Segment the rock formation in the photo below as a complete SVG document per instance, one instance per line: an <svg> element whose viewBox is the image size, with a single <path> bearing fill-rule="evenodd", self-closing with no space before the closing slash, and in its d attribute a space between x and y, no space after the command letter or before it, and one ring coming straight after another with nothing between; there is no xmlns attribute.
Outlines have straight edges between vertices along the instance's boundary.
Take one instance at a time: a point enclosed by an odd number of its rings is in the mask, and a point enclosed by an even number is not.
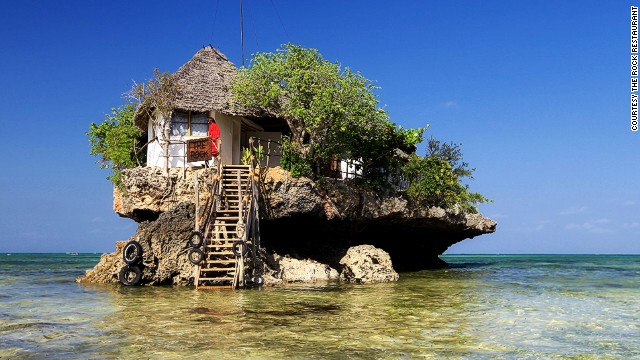
<svg viewBox="0 0 640 360"><path fill-rule="evenodd" d="M265 284L272 285L283 283L304 282L312 282L338 280L339 276L338 271L325 264L320 263L316 261L307 259L303 260L273 254L267 263L267 270L264 275Z"/></svg>
<svg viewBox="0 0 640 360"><path fill-rule="evenodd" d="M346 255L349 248L361 245L372 245L385 251L393 260L395 268L401 271L440 267L447 265L437 257L450 246L465 239L495 231L496 222L479 214L466 214L459 211L436 208L424 209L413 204L396 192L383 193L361 189L350 181L326 180L315 182L307 178L292 178L287 171L277 168L270 168L261 174L260 225L262 244L268 251L263 261L269 266L264 275L265 283L293 282L338 279L338 271L344 267L343 278L359 282L368 282L367 276L358 274L347 261L353 256ZM193 169L172 169L168 178L158 168L136 168L124 171L122 191L114 188L114 209L120 216L132 218L141 224L131 240L138 240L143 248L143 284L191 285L193 266L186 260L187 240L194 227L195 215ZM124 265L121 253L123 243L116 243L116 253L103 255L99 264L79 280L90 282L117 282L119 269ZM198 172L199 202L203 205L208 196L213 170L201 168ZM385 256L369 254L368 266L373 269L374 261L385 262ZM391 280L395 271L391 272L377 279Z"/></svg>
<svg viewBox="0 0 640 360"><path fill-rule="evenodd" d="M344 266L340 278L346 281L356 283L366 283L389 282L397 281L399 277L398 273L394 269L389 254L382 250L369 245L362 245L349 248L345 256L340 260L340 264Z"/></svg>
<svg viewBox="0 0 640 360"><path fill-rule="evenodd" d="M188 261L187 256L188 247L187 240L194 227L194 221L195 205L185 202L178 205L171 210L163 213L154 221L145 221L140 224L135 234L128 241L135 240L139 242L143 250L143 254L140 266L143 271L143 283L153 285L169 284L178 285L193 285L192 275L194 266ZM102 255L100 262L94 269L88 271L79 281L97 283L117 283L119 270L125 265L122 256L122 250L126 242L116 242L116 252Z"/></svg>

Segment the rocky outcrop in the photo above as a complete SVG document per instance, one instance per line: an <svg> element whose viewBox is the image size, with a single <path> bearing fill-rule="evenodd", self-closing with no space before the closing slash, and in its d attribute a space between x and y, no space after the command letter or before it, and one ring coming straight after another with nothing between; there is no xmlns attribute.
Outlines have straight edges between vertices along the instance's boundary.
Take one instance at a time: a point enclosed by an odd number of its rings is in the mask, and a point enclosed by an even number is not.
<svg viewBox="0 0 640 360"><path fill-rule="evenodd" d="M337 271L329 266L310 259L303 260L292 258L288 256L281 256L274 253L267 262L267 268L264 275L264 282L268 285L275 285L283 283L313 282L337 280L340 277Z"/></svg>
<svg viewBox="0 0 640 360"><path fill-rule="evenodd" d="M383 193L359 188L353 182L326 180L315 182L307 178L292 178L286 170L271 168L261 174L260 221L262 245L272 253L285 254L289 256L265 255L265 262L269 265L264 274L265 282L279 283L336 279L343 259L349 248L367 244L383 250L393 259L395 269L402 271L441 267L447 264L438 258L449 246L463 240L495 231L496 222L479 214L466 214L454 209L447 210L435 207L425 209L412 203L396 192ZM143 248L143 283L189 285L193 280L193 266L186 259L187 239L194 226L195 212L194 199L194 173L198 174L199 203L204 204L207 200L214 173L213 169L172 169L168 178L157 168L137 168L123 171L123 188L114 190L114 210L121 216L132 218L140 223L138 230L129 240L138 240ZM124 265L120 255L124 243L116 243L116 253L103 255L99 264L79 281L108 283L118 281L118 272ZM367 282L368 278L350 267L342 278L357 282ZM360 260L373 271L384 256L378 255L367 255Z"/></svg>
<svg viewBox="0 0 640 360"><path fill-rule="evenodd" d="M208 186L216 172L212 169L200 169L196 171L191 168L171 168L168 176L164 176L160 167L139 167L122 171L122 188L114 188L114 195L113 209L120 216L130 218L138 222L157 219L159 215L172 209L180 203L186 202L193 203L195 199L194 182L193 176L197 171L199 179L198 186L200 203L203 204L209 198L209 192Z"/></svg>
<svg viewBox="0 0 640 360"><path fill-rule="evenodd" d="M396 281L400 278L398 274L394 269L389 254L383 250L374 247L370 245L362 245L349 248L346 254L339 262L344 267L340 276L342 280L355 283L367 283L390 282Z"/></svg>
<svg viewBox="0 0 640 360"><path fill-rule="evenodd" d="M135 240L139 242L143 250L142 260L138 265L142 270L142 283L152 285L170 284L175 285L192 285L194 266L188 261L187 256L188 247L187 240L194 227L194 218L195 206L191 203L181 203L170 211L163 212L155 221L145 221L140 224L136 233L128 241ZM78 279L79 282L104 283L118 283L118 272L125 266L122 256L122 250L126 242L116 242L116 252L109 254L103 254L98 264L93 270L88 270L84 276Z"/></svg>
<svg viewBox="0 0 640 360"><path fill-rule="evenodd" d="M399 270L413 270L442 267L446 264L437 256L459 241L495 231L496 222L479 214L466 214L456 209L447 210L435 207L426 209L410 202L399 193L390 192L384 193L359 188L349 181L331 181L315 182L307 178L292 178L287 171L277 168L270 168L263 176L261 231L266 242L279 253L294 254L302 258L312 258L338 268L340 259L349 247L366 244L373 245L388 252Z"/></svg>
<svg viewBox="0 0 640 360"><path fill-rule="evenodd" d="M145 221L140 224L136 233L128 241L134 240L139 242L143 250L142 259L138 265L142 271L142 277L141 284L152 285L193 285L193 277L195 266L188 261L187 254L189 249L187 240L194 227L194 218L195 206L191 203L182 203L171 210L163 213L154 221ZM274 285L301 282L312 282L336 280L340 277L338 272L329 266L310 259L299 259L262 252L260 263L265 264L258 273L262 273L265 285ZM121 253L127 241L116 242L116 249L114 253L102 255L99 263L92 269L86 271L85 275L76 281L86 283L119 283L118 274L125 264Z"/></svg>

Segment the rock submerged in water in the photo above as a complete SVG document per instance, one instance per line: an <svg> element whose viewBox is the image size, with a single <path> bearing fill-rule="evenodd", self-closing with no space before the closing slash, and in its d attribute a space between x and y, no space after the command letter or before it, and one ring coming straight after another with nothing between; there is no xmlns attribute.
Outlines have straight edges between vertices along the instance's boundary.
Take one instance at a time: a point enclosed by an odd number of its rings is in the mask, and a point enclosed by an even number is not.
<svg viewBox="0 0 640 360"><path fill-rule="evenodd" d="M343 267L340 277L342 280L355 283L368 283L391 282L399 280L399 274L394 270L391 259L388 253L371 245L361 245L349 248L346 254L339 262Z"/></svg>
<svg viewBox="0 0 640 360"><path fill-rule="evenodd" d="M273 254L267 262L267 268L264 275L265 285L275 285L283 283L287 283L306 282L313 283L321 281L329 281L339 279L338 271L328 265L309 259L303 260L292 258L288 256L281 256L277 254Z"/></svg>
<svg viewBox="0 0 640 360"><path fill-rule="evenodd" d="M189 248L187 240L194 228L195 206L191 203L182 203L172 209L161 214L156 220L142 222L135 233L128 241L136 241L141 245L143 252L141 261L137 264L142 270L142 284L151 285L193 285L193 274L194 266L188 261L187 252ZM86 275L76 280L80 282L97 283L119 283L118 274L125 265L122 254L122 250L126 242L116 242L116 252L109 254L103 254L99 262L93 269L87 270Z"/></svg>
<svg viewBox="0 0 640 360"><path fill-rule="evenodd" d="M426 209L410 202L397 192L377 192L360 188L351 181L328 181L316 182L307 178L294 178L286 171L279 168L268 168L261 173L260 222L262 245L266 250L264 262L270 266L265 271L265 282L274 283L328 281L340 278L338 269L349 266L349 270L343 270L342 279L353 282L386 281L397 281L397 274L390 262L393 257L395 269L402 271L442 267L447 265L439 257L449 246L463 240L496 231L496 222L479 214L468 214L434 207ZM193 285L193 266L187 260L187 240L194 227L195 210L194 201L193 175L198 173L201 205L208 199L207 191L213 174L211 169L188 169L183 172L173 169L167 178L158 168L141 168L125 170L122 177L125 192L114 188L114 210L121 216L131 218L140 223L135 235L128 240L137 240L145 251L141 263L143 284L156 285ZM116 252L103 255L98 265L77 281L103 283L117 283L119 270L124 266L121 252L125 242L116 244ZM366 271L378 272L378 264L388 258L390 271L368 276L356 266L346 265L350 258L347 252L365 245L383 252L386 256L361 253L362 266L367 266Z"/></svg>

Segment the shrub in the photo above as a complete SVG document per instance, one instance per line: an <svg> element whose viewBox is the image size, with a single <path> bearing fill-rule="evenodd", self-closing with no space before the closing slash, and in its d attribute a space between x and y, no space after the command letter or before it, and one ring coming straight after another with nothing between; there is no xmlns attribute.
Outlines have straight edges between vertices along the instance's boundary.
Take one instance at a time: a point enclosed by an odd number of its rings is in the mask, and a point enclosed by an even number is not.
<svg viewBox="0 0 640 360"><path fill-rule="evenodd" d="M135 109L132 104L127 104L117 108L113 108L110 114L105 114L105 119L102 123L98 124L92 122L87 133L91 147L91 155L100 157L97 162L101 168L112 169L111 175L107 177L114 185L119 186L121 181L121 171L125 169L134 167L139 165L145 161L146 153L139 151L140 142L144 141L143 133L133 124L133 116Z"/></svg>

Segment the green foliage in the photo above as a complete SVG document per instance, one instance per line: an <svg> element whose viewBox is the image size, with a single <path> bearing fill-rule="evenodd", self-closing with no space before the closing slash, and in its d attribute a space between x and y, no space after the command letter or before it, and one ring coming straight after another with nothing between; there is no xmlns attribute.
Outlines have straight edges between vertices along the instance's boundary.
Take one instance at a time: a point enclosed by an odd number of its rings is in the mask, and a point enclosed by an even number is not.
<svg viewBox="0 0 640 360"><path fill-rule="evenodd" d="M132 104L127 104L118 108L113 108L110 114L105 114L105 119L102 123L98 124L92 122L87 133L91 147L91 155L100 157L97 162L101 168L112 169L112 175L106 178L112 181L115 185L119 185L121 180L121 171L125 169L135 167L145 160L139 156L138 149L142 133L133 123L133 116L135 109Z"/></svg>
<svg viewBox="0 0 640 360"><path fill-rule="evenodd" d="M259 145L255 148L253 148L253 156L254 158L258 163L263 160L266 156L264 152L264 149L262 145ZM242 152L241 160L242 164L246 165L250 165L252 160L251 158L252 156L252 151L248 148L244 148Z"/></svg>
<svg viewBox="0 0 640 360"><path fill-rule="evenodd" d="M468 177L473 179L472 173L476 170L474 169L468 169L469 164L463 161L463 156L459 144L449 143L443 143L431 137L427 144L426 157L431 157L436 158L451 164L453 169L453 173L459 178Z"/></svg>
<svg viewBox="0 0 640 360"><path fill-rule="evenodd" d="M491 201L478 193L470 192L468 185L463 185L460 178L457 174L453 164L436 156L421 157L413 153L409 159L401 168L402 174L409 185L406 192L409 198L426 207L431 206L436 206L444 208L451 208L458 207L465 212L477 212L477 204L490 202Z"/></svg>
<svg viewBox="0 0 640 360"><path fill-rule="evenodd" d="M427 144L427 156L423 158L415 154L417 144L422 142L425 129L404 129L391 122L387 112L378 107L378 98L374 92L378 87L358 73L325 60L316 49L307 49L291 44L285 44L274 53L256 53L249 67L244 69L233 85L235 106L247 108L257 107L265 109L287 121L292 133L283 137L281 166L290 171L293 176L307 176L320 175L334 159L349 159L361 162L363 178L359 182L378 189L392 187L398 179L404 179L409 185L406 193L409 198L424 206L459 207L464 211L476 211L476 204L490 201L479 194L470 192L468 186L461 184L461 178L471 177L473 171L462 159L462 153L458 145L442 143L432 138Z"/></svg>
<svg viewBox="0 0 640 360"><path fill-rule="evenodd" d="M282 150L281 167L284 169L289 171L293 177L308 176L312 175L312 168L309 162L304 157L297 144L292 142L290 136L282 136Z"/></svg>
<svg viewBox="0 0 640 360"><path fill-rule="evenodd" d="M243 165L250 165L251 161L251 151L248 149L250 148L244 148L242 152L241 161Z"/></svg>
<svg viewBox="0 0 640 360"><path fill-rule="evenodd" d="M287 166L300 174L310 174L314 170L325 168L332 159L361 159L367 163L394 156L397 148L415 151L415 145L421 141L423 129L403 129L390 122L387 112L377 107L378 99L373 90L378 88L360 74L323 59L317 49L307 49L288 43L274 53L260 53L255 55L249 68L242 70L242 75L236 79L233 88L236 104L243 107L258 107L267 108L278 116L286 119L291 129L290 145L283 150Z"/></svg>

